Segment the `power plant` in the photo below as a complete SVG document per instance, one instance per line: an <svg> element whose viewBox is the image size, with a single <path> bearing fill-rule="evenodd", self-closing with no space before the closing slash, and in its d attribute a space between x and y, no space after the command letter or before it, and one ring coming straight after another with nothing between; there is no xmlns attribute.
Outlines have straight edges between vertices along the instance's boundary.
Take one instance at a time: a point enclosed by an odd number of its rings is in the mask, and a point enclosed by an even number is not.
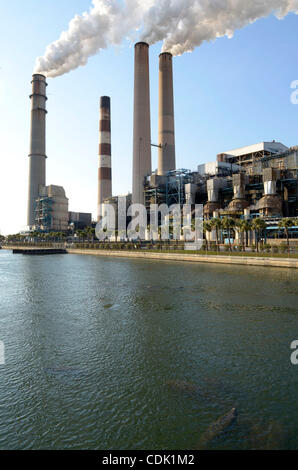
<svg viewBox="0 0 298 470"><path fill-rule="evenodd" d="M46 105L47 98L46 93L46 77L40 74L34 74L32 79L31 110L31 127L30 138L28 200L27 223L29 230L56 231L66 231L68 228L68 199L66 198L64 189L60 186L46 186L46 114L47 114Z"/></svg>
<svg viewBox="0 0 298 470"><path fill-rule="evenodd" d="M199 204L204 205L204 219L227 216L248 219L260 216L268 222L268 229L276 230L276 221L283 217L297 217L298 203L298 146L289 148L279 142L263 142L219 153L214 161L204 164L199 164L195 170L185 169L176 169L173 65L173 56L166 52L159 55L159 91L158 136L157 144L153 144L151 138L149 47L146 42L138 42L134 49L134 94L132 184L132 195L127 198L128 203L142 204L146 207L149 221L150 205ZM45 144L46 94L46 80L43 75L35 74L33 78L31 122L29 186L28 209L28 224L31 229L51 230L55 229L66 230L71 217L67 213L68 203L64 190L55 186L46 186L46 148ZM100 207L102 203L116 205L121 196L112 196L111 127L111 97L101 96L100 103L97 220L101 218ZM152 172L151 147L158 147L158 168ZM71 224L77 219L73 215Z"/></svg>

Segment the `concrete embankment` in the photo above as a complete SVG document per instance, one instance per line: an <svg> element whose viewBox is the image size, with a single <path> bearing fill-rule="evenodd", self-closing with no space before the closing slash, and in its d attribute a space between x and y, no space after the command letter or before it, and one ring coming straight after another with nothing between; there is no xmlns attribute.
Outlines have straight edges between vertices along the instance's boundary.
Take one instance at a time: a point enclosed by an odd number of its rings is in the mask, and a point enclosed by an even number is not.
<svg viewBox="0 0 298 470"><path fill-rule="evenodd" d="M68 253L73 254L88 255L92 255L105 257L110 256L114 257L159 260L191 262L210 263L233 264L240 265L269 267L290 268L298 268L298 259L284 258L255 257L245 256L208 255L180 253L142 252L134 252L105 250L71 249L67 249Z"/></svg>

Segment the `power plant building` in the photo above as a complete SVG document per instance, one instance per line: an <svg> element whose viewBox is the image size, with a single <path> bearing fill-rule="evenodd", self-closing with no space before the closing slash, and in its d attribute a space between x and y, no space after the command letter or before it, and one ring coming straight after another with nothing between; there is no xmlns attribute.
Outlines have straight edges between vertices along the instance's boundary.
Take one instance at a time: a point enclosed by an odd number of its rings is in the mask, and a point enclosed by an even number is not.
<svg viewBox="0 0 298 470"><path fill-rule="evenodd" d="M150 83L149 72L149 44L140 41L134 47L134 90L132 195L126 198L126 209L129 202L145 205L149 221L150 205L199 204L204 205L204 219L216 217L252 218L260 216L268 220L277 220L282 217L298 217L298 146L289 148L277 141L259 143L219 153L215 161L198 164L194 171L184 168L176 169L173 63L172 55L166 52L159 55L159 98L158 137L156 145L151 142ZM62 186L46 185L46 79L43 75L35 74L32 81L31 108L31 124L29 164L28 224L31 230L36 229L47 231L67 231L69 224L76 227L91 225L91 214L85 214L88 218L88 224L81 213L68 213L68 200ZM111 97L103 96L100 100L98 187L98 221L101 217L100 208L101 204L111 204L116 208L121 197L112 195L111 128ZM152 172L151 149L152 145L158 148L158 169Z"/></svg>
<svg viewBox="0 0 298 470"><path fill-rule="evenodd" d="M209 219L214 216L249 217L259 216L268 218L297 217L297 170L297 147L289 148L279 142L262 142L218 154L216 161L198 165L197 170L193 171L183 168L176 170L174 98L172 54L166 52L159 55L159 100L158 153L158 171L151 172L150 125L150 111L148 45L144 43L138 43L135 47L134 134L133 179L133 202L144 203L149 214L151 204L178 204L195 203L204 205L204 216Z"/></svg>
<svg viewBox="0 0 298 470"><path fill-rule="evenodd" d="M66 197L65 192L63 187L51 185L50 186L40 187L39 196L36 200L35 205L35 229L39 229L46 232L55 231L67 231L69 218L68 209L68 200Z"/></svg>
<svg viewBox="0 0 298 470"><path fill-rule="evenodd" d="M69 225L72 230L76 230L80 229L81 230L86 228L87 227L91 227L92 223L92 214L90 213L72 212L71 210L68 217L69 221Z"/></svg>
<svg viewBox="0 0 298 470"><path fill-rule="evenodd" d="M29 173L27 223L29 230L56 231L67 231L68 227L68 200L62 187L53 185L46 186L46 113L47 115L46 104L47 99L46 92L46 77L40 74L34 74L32 79L31 110L30 152L29 155Z"/></svg>

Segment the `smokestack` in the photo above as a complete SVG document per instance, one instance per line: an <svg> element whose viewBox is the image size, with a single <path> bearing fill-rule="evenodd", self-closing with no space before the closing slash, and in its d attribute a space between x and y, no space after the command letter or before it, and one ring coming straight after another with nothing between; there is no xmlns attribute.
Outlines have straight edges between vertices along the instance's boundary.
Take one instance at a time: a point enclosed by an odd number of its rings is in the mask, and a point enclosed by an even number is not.
<svg viewBox="0 0 298 470"><path fill-rule="evenodd" d="M133 179L132 202L142 204L144 203L144 180L147 175L151 174L152 170L151 165L151 134L150 111L149 65L149 44L142 42L135 44L135 64L134 99L134 126L133 149Z"/></svg>
<svg viewBox="0 0 298 470"><path fill-rule="evenodd" d="M32 81L32 94L30 95L31 103L31 129L30 142L29 165L29 183L28 200L27 225L31 228L35 223L35 202L39 195L39 187L46 185L46 100L47 102L46 91L47 84L46 81L46 77L40 74L34 74Z"/></svg>
<svg viewBox="0 0 298 470"><path fill-rule="evenodd" d="M159 136L159 145L160 145L158 157L158 175L166 175L167 171L176 170L175 143L174 107L173 79L172 54L167 52L160 54L159 59Z"/></svg>
<svg viewBox="0 0 298 470"><path fill-rule="evenodd" d="M101 215L100 205L104 203L104 200L112 196L112 185L111 162L111 117L110 106L111 102L110 97L104 96L100 98L100 113L99 136L99 158L98 181L98 220L100 220Z"/></svg>

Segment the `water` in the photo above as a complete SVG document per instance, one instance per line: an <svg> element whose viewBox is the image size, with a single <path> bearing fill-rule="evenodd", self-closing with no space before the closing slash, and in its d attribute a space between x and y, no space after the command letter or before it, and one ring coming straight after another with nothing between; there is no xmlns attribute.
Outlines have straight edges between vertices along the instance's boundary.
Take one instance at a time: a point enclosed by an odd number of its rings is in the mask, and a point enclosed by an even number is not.
<svg viewBox="0 0 298 470"><path fill-rule="evenodd" d="M290 343L298 337L298 273L294 270L251 267L149 261L69 255L26 257L1 250L0 255L0 338L5 344L6 365L0 367L0 449L201 449L204 433L212 422L236 405L239 415L238 424L218 439L204 445L208 448L229 449L265 448L298 448L298 412L297 401L298 367L290 364Z"/></svg>

